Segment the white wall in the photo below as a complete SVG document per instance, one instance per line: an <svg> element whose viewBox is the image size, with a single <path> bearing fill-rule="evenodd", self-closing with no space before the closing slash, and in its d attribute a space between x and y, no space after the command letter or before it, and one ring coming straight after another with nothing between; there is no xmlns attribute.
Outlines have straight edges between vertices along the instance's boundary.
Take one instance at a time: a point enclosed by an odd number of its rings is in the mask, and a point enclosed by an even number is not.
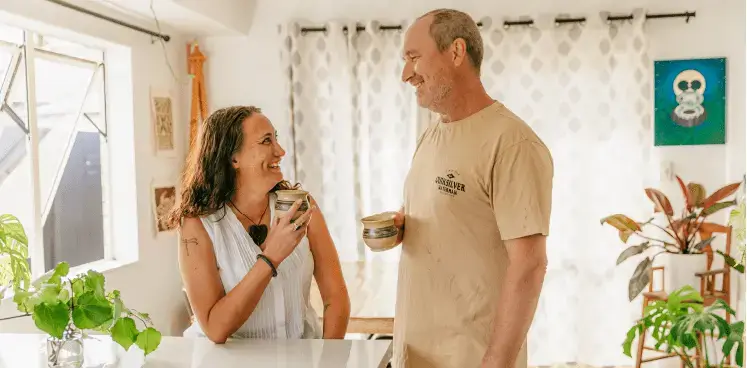
<svg viewBox="0 0 747 368"><path fill-rule="evenodd" d="M286 98L282 91L283 81L279 65L279 46L276 39L277 25L293 19L302 19L312 22L321 22L333 19L395 21L415 17L429 10L440 7L453 7L466 11L476 18L488 15L515 18L522 15L551 14L591 15L595 12L629 13L634 7L643 7L652 13L667 12L696 11L698 15L687 24L684 19L652 20L647 25L650 37L650 52L653 59L709 57L727 57L727 141L726 145L669 147L656 149L661 160L673 163L675 172L686 181L701 182L710 193L728 182L739 181L745 171L745 0L702 1L694 0L633 0L627 3L609 0L526 0L522 1L440 0L413 0L405 2L394 0L285 0L282 7L276 0L258 0L248 36L242 37L214 37L201 40L202 49L208 57L206 73L210 110L236 104L251 104L260 106L282 133ZM681 195L676 183L663 177L661 187L675 201ZM642 200L646 200L641 187Z"/></svg>
<svg viewBox="0 0 747 368"><path fill-rule="evenodd" d="M654 59L723 56L728 57L728 111L727 144L719 146L677 147L660 149L661 157L674 163L675 170L687 180L701 181L711 191L730 180L739 180L745 171L745 69L745 0L726 0L711 2L688 0L669 0L663 1L633 0L626 5L610 0L585 1L573 0L480 1L416 0L401 3L396 0L314 0L286 0L281 7L275 0L258 0L253 16L251 29L247 37L214 37L201 40L201 46L208 57L207 68L208 99L211 109L237 104L253 104L262 107L276 125L280 125L286 99L282 94L282 81L276 37L276 26L289 20L301 18L313 22L320 22L335 19L397 21L417 16L428 10L439 7L455 7L468 12L476 18L486 15L506 16L510 18L541 13L557 14L562 13L579 14L604 10L626 13L639 6L654 12L697 11L697 17L686 24L683 19L653 20L647 25L651 38L651 53Z"/></svg>
<svg viewBox="0 0 747 368"><path fill-rule="evenodd" d="M176 184L182 165L186 143L187 106L182 91L189 91L186 67L185 40L171 30L164 29L173 39L165 45L168 56L175 73L182 78L177 85L166 63L164 49L160 43L152 43L150 37L117 25L66 9L43 0L0 0L3 21L10 21L42 28L44 33L59 32L68 38L72 32L126 46L114 54L107 55L117 60L108 71L118 84L108 84L108 98L113 107L109 112L109 119L111 160L109 170L113 178L111 189L114 193L112 209L115 254L122 260L136 258L135 262L105 272L108 289L119 289L127 306L150 314L156 327L165 335L178 334L186 327L186 314L183 302L176 255L178 242L175 234L161 234L156 237L150 191L152 181ZM153 132L151 127L150 90L172 92L175 123L176 153L174 158L156 157L153 147ZM0 332L36 332L30 317L0 322ZM18 314L13 303L6 300L0 308L0 317ZM87 2L86 7L125 20L127 18ZM131 70L124 68L129 62ZM152 26L139 24L148 28Z"/></svg>

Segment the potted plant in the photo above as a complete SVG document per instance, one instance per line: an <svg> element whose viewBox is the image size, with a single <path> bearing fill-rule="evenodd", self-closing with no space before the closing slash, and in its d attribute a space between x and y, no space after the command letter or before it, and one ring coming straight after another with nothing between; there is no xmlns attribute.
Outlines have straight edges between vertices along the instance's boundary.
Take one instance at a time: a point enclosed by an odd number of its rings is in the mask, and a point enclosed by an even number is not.
<svg viewBox="0 0 747 368"><path fill-rule="evenodd" d="M651 271L657 257L663 256L659 261L664 266L664 276L667 293L684 285L695 285L699 283L694 273L706 270L706 251L710 251L710 244L714 237L707 235L713 233L714 224L706 222L707 218L721 210L735 205L735 200L725 200L739 188L740 182L726 185L707 197L704 187L697 183L684 184L681 178L676 176L684 198L684 207L677 217L668 197L662 192L653 188L646 188L645 193L654 205L654 216L646 222L638 222L623 214L614 214L601 219L601 225L607 224L617 229L621 240L627 245L633 238L637 242L621 252L617 260L618 265L631 257L651 251L658 251L652 255L647 255L639 263L630 279L628 288L629 300L634 300L650 282Z"/></svg>
<svg viewBox="0 0 747 368"><path fill-rule="evenodd" d="M721 314L726 313L734 317L735 313L721 298L708 306L704 306L702 296L690 285L678 289L670 294L668 300L656 300L644 308L644 316L630 328L622 345L624 354L631 357L632 342L637 338L641 338L651 329L651 337L655 343L654 348L658 350L665 346L664 352L677 354L688 368L715 367L725 367L726 358L735 353L734 360L739 367L743 367L744 347L744 320L729 324ZM707 347L714 347L714 354L717 341L722 344L721 355L711 356Z"/></svg>
<svg viewBox="0 0 747 368"><path fill-rule="evenodd" d="M152 326L152 322L147 314L130 309L125 306L117 289L107 293L105 286L105 278L103 274L93 271L75 276L69 275L69 265L65 262L58 263L53 270L31 283L27 258L28 252L27 238L23 227L15 216L5 214L0 217L0 256L6 256L0 267L0 276L5 274L5 290L12 289L13 299L19 311L32 318L37 328L48 334L47 343L48 367L80 367L83 362L83 339L87 332L100 333L110 335L112 340L127 350L133 345L137 345L147 355L153 352L160 345L161 333ZM143 326L140 330L137 325L137 321Z"/></svg>

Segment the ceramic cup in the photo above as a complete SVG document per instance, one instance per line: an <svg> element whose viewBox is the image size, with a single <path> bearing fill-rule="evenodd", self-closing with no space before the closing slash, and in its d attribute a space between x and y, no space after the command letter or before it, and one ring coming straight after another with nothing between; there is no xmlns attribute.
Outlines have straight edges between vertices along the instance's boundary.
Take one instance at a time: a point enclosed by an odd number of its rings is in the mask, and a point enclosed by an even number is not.
<svg viewBox="0 0 747 368"><path fill-rule="evenodd" d="M303 201L290 221L294 221L309 209L308 192L303 190L278 190L276 192L277 198L275 202L275 215L279 217L285 216L285 214L289 211L296 200L302 199Z"/></svg>
<svg viewBox="0 0 747 368"><path fill-rule="evenodd" d="M395 212L386 212L362 218L361 221L363 225L363 232L362 236L365 243L371 250L375 252L387 250L395 247L399 230L394 224Z"/></svg>

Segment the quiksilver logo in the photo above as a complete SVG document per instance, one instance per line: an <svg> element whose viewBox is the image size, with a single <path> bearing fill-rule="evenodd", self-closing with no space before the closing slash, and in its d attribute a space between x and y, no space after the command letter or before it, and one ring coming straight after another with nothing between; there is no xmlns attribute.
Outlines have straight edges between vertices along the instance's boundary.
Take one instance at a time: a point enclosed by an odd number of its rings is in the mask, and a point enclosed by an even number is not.
<svg viewBox="0 0 747 368"><path fill-rule="evenodd" d="M436 177L435 182L440 192L453 197L454 196L461 192L465 192L465 185L457 180L459 175L459 173L454 170L449 170L445 176L446 177L438 176Z"/></svg>

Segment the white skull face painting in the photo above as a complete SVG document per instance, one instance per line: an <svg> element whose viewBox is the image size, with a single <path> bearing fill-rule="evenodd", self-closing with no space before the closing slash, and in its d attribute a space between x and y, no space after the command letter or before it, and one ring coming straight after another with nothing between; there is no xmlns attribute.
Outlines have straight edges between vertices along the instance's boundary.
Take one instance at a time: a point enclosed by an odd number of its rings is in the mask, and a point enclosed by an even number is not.
<svg viewBox="0 0 747 368"><path fill-rule="evenodd" d="M691 127L696 126L704 122L707 114L702 104L704 100L704 94L706 87L706 81L703 75L699 72L695 70L685 70L678 74L673 83L673 88L676 98L678 104L670 115L671 119L676 123L684 127Z"/></svg>

